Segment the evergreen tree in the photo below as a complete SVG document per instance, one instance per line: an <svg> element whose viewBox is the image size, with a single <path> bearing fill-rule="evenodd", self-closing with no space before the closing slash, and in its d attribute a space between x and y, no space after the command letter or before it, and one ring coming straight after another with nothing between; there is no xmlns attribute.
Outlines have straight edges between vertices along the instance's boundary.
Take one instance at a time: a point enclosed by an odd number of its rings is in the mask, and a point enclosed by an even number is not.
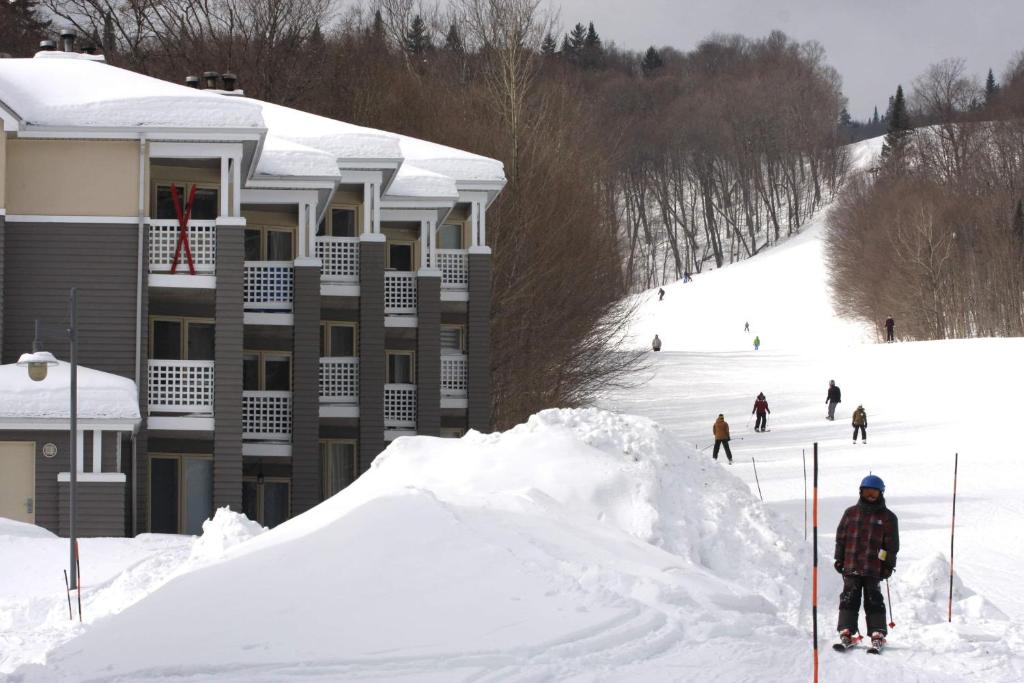
<svg viewBox="0 0 1024 683"><path fill-rule="evenodd" d="M581 23L577 23L567 36L564 42L567 46L570 55L577 55L581 52L586 41L586 29Z"/></svg>
<svg viewBox="0 0 1024 683"><path fill-rule="evenodd" d="M409 28L406 32L403 41L403 47L409 54L416 55L423 55L431 46L431 40L426 25L421 16L415 15Z"/></svg>
<svg viewBox="0 0 1024 683"><path fill-rule="evenodd" d="M989 68L985 84L985 100L986 104L991 103L994 97L998 94L1000 87L996 82L991 68Z"/></svg>
<svg viewBox="0 0 1024 683"><path fill-rule="evenodd" d="M381 12L379 9L374 12L374 18L369 33L370 40L382 47L386 47L386 33Z"/></svg>
<svg viewBox="0 0 1024 683"><path fill-rule="evenodd" d="M663 66L663 61L660 55L654 46L650 46L645 53L641 61L641 68L644 75L649 76L659 69Z"/></svg>
<svg viewBox="0 0 1024 683"><path fill-rule="evenodd" d="M848 111L846 107L842 107L839 117L839 125L845 128L851 127L852 123L852 118Z"/></svg>
<svg viewBox="0 0 1024 683"><path fill-rule="evenodd" d="M880 122L880 119L877 106L875 106L873 115L872 120L872 125L878 126Z"/></svg>
<svg viewBox="0 0 1024 683"><path fill-rule="evenodd" d="M560 53L564 56L568 56L572 54L572 50L568 34L564 34L562 39L560 49Z"/></svg>
<svg viewBox="0 0 1024 683"><path fill-rule="evenodd" d="M543 39L541 46L541 52L546 57L552 57L556 54L557 48L557 44L555 39L549 31Z"/></svg>
<svg viewBox="0 0 1024 683"><path fill-rule="evenodd" d="M444 46L446 50L456 54L462 54L464 51L464 46L456 24L452 23L446 36Z"/></svg>
<svg viewBox="0 0 1024 683"><path fill-rule="evenodd" d="M913 131L907 110L903 92L901 84L891 102L890 113L888 119L888 128L882 150L882 159L883 165L895 164L901 167L905 157L906 149Z"/></svg>
<svg viewBox="0 0 1024 683"><path fill-rule="evenodd" d="M591 50L601 50L602 46L601 40L595 29L593 22L590 22L584 40L584 47Z"/></svg>
<svg viewBox="0 0 1024 683"><path fill-rule="evenodd" d="M16 57L29 57L37 50L39 41L45 38L51 22L43 18L38 8L36 0L0 0L0 52Z"/></svg>
<svg viewBox="0 0 1024 683"><path fill-rule="evenodd" d="M308 39L308 43L309 49L315 53L320 53L323 47L325 42L319 22L316 21Z"/></svg>

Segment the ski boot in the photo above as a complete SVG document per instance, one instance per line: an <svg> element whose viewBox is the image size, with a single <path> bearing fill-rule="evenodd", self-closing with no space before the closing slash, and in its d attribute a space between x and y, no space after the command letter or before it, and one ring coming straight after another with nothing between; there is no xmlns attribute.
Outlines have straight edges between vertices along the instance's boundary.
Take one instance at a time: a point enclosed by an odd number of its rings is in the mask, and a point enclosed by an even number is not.
<svg viewBox="0 0 1024 683"><path fill-rule="evenodd" d="M871 646L867 651L868 653L875 654L879 654L886 642L885 635L878 631L871 633Z"/></svg>

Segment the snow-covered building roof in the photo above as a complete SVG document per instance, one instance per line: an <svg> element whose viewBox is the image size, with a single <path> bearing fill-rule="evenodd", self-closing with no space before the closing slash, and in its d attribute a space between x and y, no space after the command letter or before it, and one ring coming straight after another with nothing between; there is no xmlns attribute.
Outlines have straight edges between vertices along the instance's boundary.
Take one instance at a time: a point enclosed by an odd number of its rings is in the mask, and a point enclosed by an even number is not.
<svg viewBox="0 0 1024 683"><path fill-rule="evenodd" d="M341 175L335 158L327 152L281 138L275 135L267 135L255 171L255 177L265 176L272 177L303 177L340 179Z"/></svg>
<svg viewBox="0 0 1024 683"><path fill-rule="evenodd" d="M0 426L7 420L68 420L70 413L70 363L58 361L58 365L49 368L46 378L41 381L30 380L26 368L13 363L0 366ZM138 390L133 380L78 365L77 382L77 416L79 420L103 420L138 423L141 417L138 402Z"/></svg>
<svg viewBox="0 0 1024 683"><path fill-rule="evenodd" d="M502 162L494 159L451 147L402 135L400 141L402 157L420 168L453 178L460 186L472 183L479 183L503 185L506 181Z"/></svg>
<svg viewBox="0 0 1024 683"><path fill-rule="evenodd" d="M453 202L458 200L458 188L455 180L449 176L433 172L405 162L400 168L394 180L387 190L385 199L434 199Z"/></svg>
<svg viewBox="0 0 1024 683"><path fill-rule="evenodd" d="M67 53L51 53L66 56L62 58L0 59L0 99L24 125L52 127L209 128L252 129L258 131L264 127L260 108L244 98L225 97L154 78L88 59L67 58Z"/></svg>

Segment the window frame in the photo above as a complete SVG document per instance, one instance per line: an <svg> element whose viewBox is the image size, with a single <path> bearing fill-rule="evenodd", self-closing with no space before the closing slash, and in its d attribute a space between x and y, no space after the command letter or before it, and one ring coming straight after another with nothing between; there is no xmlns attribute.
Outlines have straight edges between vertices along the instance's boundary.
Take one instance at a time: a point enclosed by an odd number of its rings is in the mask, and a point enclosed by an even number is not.
<svg viewBox="0 0 1024 683"><path fill-rule="evenodd" d="M272 390L266 389L266 361L268 357L274 357L278 358L287 357L289 364L289 392L293 391L294 385L294 368L293 355L291 351L261 350L243 349L242 353L243 367L243 391L284 391L282 390ZM246 356L257 355L259 372L258 375L258 384L260 388L256 389L244 389L244 365Z"/></svg>
<svg viewBox="0 0 1024 683"><path fill-rule="evenodd" d="M459 334L459 349L457 352L450 349L446 349L441 345L441 354L446 356L446 350L448 355L466 355L466 326L462 324L443 324L440 326L442 333L446 330L457 330Z"/></svg>
<svg viewBox="0 0 1024 683"><path fill-rule="evenodd" d="M397 272L417 272L417 249L418 241L406 239L394 239L388 238L386 244L385 259L385 269ZM410 249L410 269L407 271L401 271L392 266L391 248L394 246L408 246Z"/></svg>
<svg viewBox="0 0 1024 683"><path fill-rule="evenodd" d="M354 213L354 235L350 236L340 236L346 237L358 238L361 232L360 228L362 224L362 206L358 204L346 204L333 204L328 207L325 213L323 222L318 224L316 237L334 237L333 212L336 210L352 210ZM324 225L324 235L319 235L320 225Z"/></svg>
<svg viewBox="0 0 1024 683"><path fill-rule="evenodd" d="M341 358L352 357L359 358L359 349L358 322L348 321L320 320L320 344L322 352L320 356L326 358L333 357ZM335 327L348 327L352 328L353 343L353 354L350 356L341 356L334 353L331 347L331 339L330 330Z"/></svg>
<svg viewBox="0 0 1024 683"><path fill-rule="evenodd" d="M259 475L246 475L242 477L243 485L250 482L256 485L256 511L257 519L251 521L255 521L262 526L267 526L265 522L265 502L264 498L265 490L265 484L269 483L280 484L287 484L288 488L288 517L280 523L284 523L292 518L293 485L291 478L279 476L263 476L261 484Z"/></svg>
<svg viewBox="0 0 1024 683"><path fill-rule="evenodd" d="M214 458L213 454L206 454L151 452L148 454L150 462L155 459L175 460L178 464L177 472L178 476L177 507L177 529L176 534L186 534L182 531L184 524L186 489L185 475L184 460L189 459L206 460L212 462ZM147 501L146 505L147 527L151 533L163 533L161 532L152 532L152 503L153 499L152 490L153 483L152 479L153 471L151 464L147 462ZM211 505L210 518L214 513L217 507L213 497L213 479L211 476Z"/></svg>
<svg viewBox="0 0 1024 683"><path fill-rule="evenodd" d="M466 250L466 231L467 221L446 221L437 227L437 241L439 249L449 249ZM459 229L459 247L441 247L441 230L447 226L456 227Z"/></svg>
<svg viewBox="0 0 1024 683"><path fill-rule="evenodd" d="M359 469L359 459L358 440L354 439L343 439L331 438L329 439L320 439L321 473L321 500L325 500L334 495L353 483L360 476ZM355 474L354 478L339 490L329 494L328 487L331 480L329 463L330 457L330 446L334 444L352 445L352 470Z"/></svg>
<svg viewBox="0 0 1024 683"><path fill-rule="evenodd" d="M189 328L191 324L202 324L213 325L216 337L216 324L215 319L196 316L171 316L155 315L149 317L148 359L157 360L177 360L181 361L196 360L211 360L209 359L193 359L189 358L167 359L158 359L154 358L155 322L172 322L180 324L179 335L180 355L188 355Z"/></svg>
<svg viewBox="0 0 1024 683"><path fill-rule="evenodd" d="M288 232L291 240L292 259L283 260L283 262L291 263L295 260L297 253L297 236L298 230L297 226L286 226L261 223L260 224L246 225L243 229L243 254L245 249L245 245L244 241L246 232L251 231L259 232L260 236L260 258L254 262L278 262L267 259L268 246L266 239L269 232ZM253 262L247 259L246 262Z"/></svg>
<svg viewBox="0 0 1024 683"><path fill-rule="evenodd" d="M403 384L416 385L416 352L412 350L385 350L385 384ZM390 358L393 356L408 356L410 360L410 382L397 382L391 381L390 374Z"/></svg>
<svg viewBox="0 0 1024 683"><path fill-rule="evenodd" d="M159 188L165 187L169 190L172 183L182 189L194 184L198 190L213 190L216 194L217 215L212 219L203 219L195 218L194 220L212 221L220 216L220 196L221 190L220 183L173 179L152 179L151 208L151 213L157 213L158 206ZM182 190L182 212L188 209L185 205L187 200L187 190ZM177 220L176 215L164 219L154 215L150 219L157 220Z"/></svg>

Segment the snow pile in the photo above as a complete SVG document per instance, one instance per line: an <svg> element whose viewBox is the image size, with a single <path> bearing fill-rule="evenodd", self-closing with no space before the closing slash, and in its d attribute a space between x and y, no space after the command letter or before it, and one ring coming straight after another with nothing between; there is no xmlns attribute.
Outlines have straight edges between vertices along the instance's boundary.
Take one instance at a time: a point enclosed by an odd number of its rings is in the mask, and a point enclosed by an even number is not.
<svg viewBox="0 0 1024 683"><path fill-rule="evenodd" d="M947 559L941 552L911 564L901 573L899 597L902 609L907 609L912 613L914 621L921 624L938 624L947 622L950 578L950 567ZM981 620L1008 621L1008 617L993 604L964 585L960 577L953 573L953 608L956 620L977 622Z"/></svg>
<svg viewBox="0 0 1024 683"><path fill-rule="evenodd" d="M39 538L54 539L58 537L48 530L38 526L9 519L0 517L0 537L19 538Z"/></svg>
<svg viewBox="0 0 1024 683"><path fill-rule="evenodd" d="M70 411L70 364L59 360L59 365L48 369L47 378L37 382L30 379L25 368L12 363L0 366L0 416L23 418L68 418ZM79 366L77 379L79 419L117 419L138 420L140 416L138 404L138 392L134 381L117 375Z"/></svg>
<svg viewBox="0 0 1024 683"><path fill-rule="evenodd" d="M331 154L269 134L266 139L256 167L256 176L287 177L292 176L335 179L341 177L336 162Z"/></svg>
<svg viewBox="0 0 1024 683"><path fill-rule="evenodd" d="M95 61L59 58L55 59L0 59L0 97L26 124L47 126L158 127L206 128L217 127L262 129L264 125L259 107L241 98L224 97L153 78Z"/></svg>
<svg viewBox="0 0 1024 683"><path fill-rule="evenodd" d="M183 574L115 618L102 621L51 654L46 669L24 669L25 680L71 680L95 676L136 678L170 672L231 671L230 680L281 680L301 667L315 667L322 678L346 678L389 669L395 678L434 669L450 677L507 663L522 666L543 678L555 676L569 657L585 666L625 666L668 649L702 643L708 662L726 656L719 637L777 637L794 629L764 586L799 571L783 548L798 545L795 535L762 509L739 482L689 448L679 446L651 421L592 410L546 411L504 434L470 434L457 441L418 436L397 440L354 485L314 509L227 552L225 560Z"/></svg>
<svg viewBox="0 0 1024 683"><path fill-rule="evenodd" d="M213 518L204 521L202 526L203 532L192 547L190 560L197 562L208 561L223 556L226 550L258 536L268 530L257 522L249 520L245 515L233 512L227 507L217 508Z"/></svg>

